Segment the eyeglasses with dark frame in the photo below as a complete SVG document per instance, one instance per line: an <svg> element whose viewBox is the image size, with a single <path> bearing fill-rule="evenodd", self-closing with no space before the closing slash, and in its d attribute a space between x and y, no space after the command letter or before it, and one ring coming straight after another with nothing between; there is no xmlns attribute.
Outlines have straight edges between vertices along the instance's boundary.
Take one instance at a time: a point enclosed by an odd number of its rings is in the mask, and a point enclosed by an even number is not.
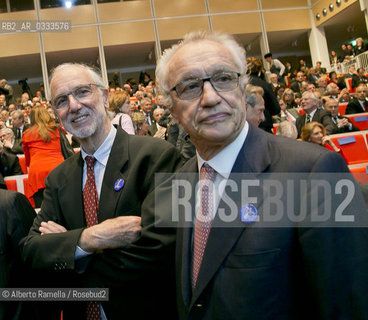
<svg viewBox="0 0 368 320"><path fill-rule="evenodd" d="M93 92L93 90L92 86L94 86L102 88L102 86L93 83L89 83L89 84L81 86L76 87L72 90L66 93L56 96L56 98L51 101L51 103L54 107L57 110L61 110L69 106L69 98L68 100L69 95L72 95L79 103L83 103L88 101L88 99L92 96Z"/></svg>
<svg viewBox="0 0 368 320"><path fill-rule="evenodd" d="M204 81L209 81L214 89L218 92L226 92L231 91L237 88L239 84L239 78L241 75L240 73L229 71L222 71L214 74L210 77L189 79L183 81L179 83L169 91L175 91L179 99L184 100L192 100L198 98L203 92Z"/></svg>

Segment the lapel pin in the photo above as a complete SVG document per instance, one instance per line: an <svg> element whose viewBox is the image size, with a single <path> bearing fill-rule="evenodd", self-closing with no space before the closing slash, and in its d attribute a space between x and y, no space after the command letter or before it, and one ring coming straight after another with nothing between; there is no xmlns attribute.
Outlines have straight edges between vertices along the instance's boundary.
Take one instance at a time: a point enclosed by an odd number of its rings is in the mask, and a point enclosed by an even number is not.
<svg viewBox="0 0 368 320"><path fill-rule="evenodd" d="M125 183L124 179L120 178L118 179L117 179L114 185L114 190L117 191L121 190L123 187Z"/></svg>
<svg viewBox="0 0 368 320"><path fill-rule="evenodd" d="M257 208L253 205L251 204L247 204L243 206L242 206L239 213L240 219L243 223L249 223L254 222L259 220Z"/></svg>

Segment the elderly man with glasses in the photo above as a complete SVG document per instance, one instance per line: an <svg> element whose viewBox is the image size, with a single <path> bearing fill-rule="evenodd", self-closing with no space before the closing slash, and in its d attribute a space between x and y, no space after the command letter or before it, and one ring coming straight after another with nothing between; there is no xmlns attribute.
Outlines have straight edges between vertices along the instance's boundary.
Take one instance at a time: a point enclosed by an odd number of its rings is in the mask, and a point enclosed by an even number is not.
<svg viewBox="0 0 368 320"><path fill-rule="evenodd" d="M160 88L165 96L167 106L176 121L184 127L197 149L197 154L182 167L170 184L173 198L167 201L173 220L178 221L176 267L179 319L251 319L356 319L365 314L368 305L367 232L364 228L335 228L333 221L315 219L324 205L330 203L333 208L342 201L339 196L322 197L317 204L309 204L309 199L315 199L315 178L324 178L326 184L334 186L328 179L330 172L339 172L338 177L346 176L353 189L354 184L344 161L339 155L314 145L277 137L257 128L247 121L246 90L247 81L244 49L229 35L216 33L194 32L186 36L182 42L165 51L157 65L156 74ZM353 202L355 218L362 217L367 225L367 213L361 194L356 190ZM167 192L157 196L164 201L163 195L170 198L170 189L164 185L155 191Z"/></svg>
<svg viewBox="0 0 368 320"><path fill-rule="evenodd" d="M109 300L98 303L94 301L78 305L68 304L61 306L65 319L145 319L149 318L166 319L175 319L174 286L171 269L173 257L171 248L174 242L174 235L170 229L161 230L154 225L154 213L152 208L141 210L147 196L154 188L156 172L173 172L182 163L174 147L162 140L128 135L119 127L113 127L108 116L108 90L101 77L95 70L80 64L62 64L53 71L50 82L52 106L65 129L80 140L81 152L69 158L51 172L47 179L42 207L24 244L23 257L33 268L42 269L53 274L50 286L110 288ZM45 312L45 319L60 318L59 306L51 306L50 312Z"/></svg>

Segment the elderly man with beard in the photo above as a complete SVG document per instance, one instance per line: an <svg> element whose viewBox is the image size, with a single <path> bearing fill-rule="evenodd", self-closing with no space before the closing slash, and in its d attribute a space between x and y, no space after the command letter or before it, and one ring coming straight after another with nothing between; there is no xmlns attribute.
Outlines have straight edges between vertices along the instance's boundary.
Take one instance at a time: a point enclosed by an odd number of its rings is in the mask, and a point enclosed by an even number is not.
<svg viewBox="0 0 368 320"><path fill-rule="evenodd" d="M51 172L46 181L43 203L23 247L23 258L32 268L44 270L54 276L49 284L55 287L77 287L110 288L109 301L71 304L49 306L48 312L44 312L45 319L60 319L60 307L66 319L145 319L150 318L175 319L175 309L172 272L174 235L171 229L160 230L154 223L154 213L151 209L141 210L146 198L154 190L155 172L174 172L181 162L177 152L170 144L161 140L129 135L119 128L112 125L107 114L108 105L108 90L99 73L85 65L67 63L54 68L50 82L52 105L64 128L80 140L81 152L69 158Z"/></svg>

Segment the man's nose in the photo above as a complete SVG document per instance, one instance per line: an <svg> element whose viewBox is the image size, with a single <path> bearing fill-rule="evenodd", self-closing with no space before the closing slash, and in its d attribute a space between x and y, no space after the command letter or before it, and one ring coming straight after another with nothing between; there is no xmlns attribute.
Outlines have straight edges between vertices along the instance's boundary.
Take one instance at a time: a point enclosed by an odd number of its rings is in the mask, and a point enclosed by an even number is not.
<svg viewBox="0 0 368 320"><path fill-rule="evenodd" d="M74 94L69 94L68 97L68 110L71 112L77 112L81 107L80 102L72 95Z"/></svg>
<svg viewBox="0 0 368 320"><path fill-rule="evenodd" d="M205 81L203 85L203 90L201 102L202 107L211 107L216 105L221 101L221 97L218 94L218 93L212 85L210 81Z"/></svg>

